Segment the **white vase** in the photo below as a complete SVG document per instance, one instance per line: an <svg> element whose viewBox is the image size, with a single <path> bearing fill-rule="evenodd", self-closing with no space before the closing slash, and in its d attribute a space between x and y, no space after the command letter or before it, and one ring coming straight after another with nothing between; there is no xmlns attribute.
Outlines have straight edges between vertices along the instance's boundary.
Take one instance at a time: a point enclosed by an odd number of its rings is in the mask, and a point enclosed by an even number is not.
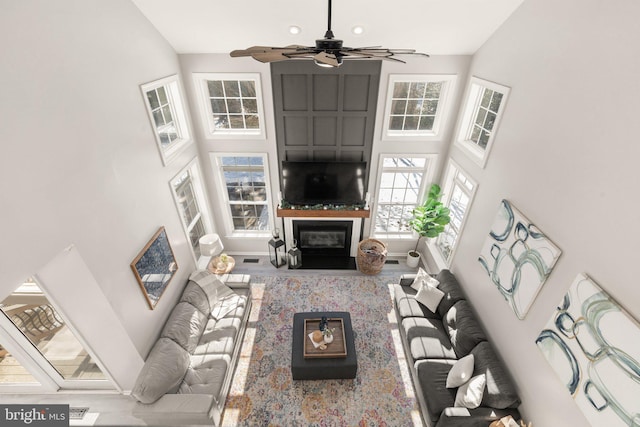
<svg viewBox="0 0 640 427"><path fill-rule="evenodd" d="M324 342L328 344L334 341L334 337L331 333L331 335L325 335L324 338Z"/></svg>
<svg viewBox="0 0 640 427"><path fill-rule="evenodd" d="M419 264L420 260L420 254L419 252L409 251L407 255L407 263L408 267L413 268L417 268ZM417 254L417 256L412 256L412 254Z"/></svg>

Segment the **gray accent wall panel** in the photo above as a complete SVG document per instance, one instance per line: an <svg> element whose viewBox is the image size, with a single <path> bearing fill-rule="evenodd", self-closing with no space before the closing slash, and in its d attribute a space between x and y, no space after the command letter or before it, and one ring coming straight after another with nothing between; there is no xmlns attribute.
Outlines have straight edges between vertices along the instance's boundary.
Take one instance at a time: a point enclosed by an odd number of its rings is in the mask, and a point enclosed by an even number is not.
<svg viewBox="0 0 640 427"><path fill-rule="evenodd" d="M278 156L278 160L364 161L371 162L371 157L380 74L381 62L372 60L346 61L338 68L321 68L309 60L294 60L271 63L271 68Z"/></svg>

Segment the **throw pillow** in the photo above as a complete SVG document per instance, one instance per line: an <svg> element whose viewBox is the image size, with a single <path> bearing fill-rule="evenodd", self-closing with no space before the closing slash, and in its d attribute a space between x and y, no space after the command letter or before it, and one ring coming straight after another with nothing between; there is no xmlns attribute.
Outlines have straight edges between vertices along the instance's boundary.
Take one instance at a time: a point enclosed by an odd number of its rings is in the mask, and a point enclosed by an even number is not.
<svg viewBox="0 0 640 427"><path fill-rule="evenodd" d="M233 311L237 309L240 304L242 300L239 295L232 291L233 293L220 299L214 306L211 312L211 317L216 320L220 320Z"/></svg>
<svg viewBox="0 0 640 427"><path fill-rule="evenodd" d="M425 283L425 280L430 277L426 271L422 268L420 267L418 271L412 284L410 285L414 290L419 291L423 283Z"/></svg>
<svg viewBox="0 0 640 427"><path fill-rule="evenodd" d="M458 388L456 395L454 406L457 407L464 407L470 409L477 408L481 403L486 383L486 374L481 374L472 378L467 382Z"/></svg>
<svg viewBox="0 0 640 427"><path fill-rule="evenodd" d="M427 307L431 312L435 312L440 302L444 296L444 292L435 287L430 286L423 283L415 297L417 301Z"/></svg>
<svg viewBox="0 0 640 427"><path fill-rule="evenodd" d="M471 377L473 373L474 367L474 358L473 354L470 354L460 359L455 363L450 371L449 371L446 382L446 388L455 388L459 387L468 381Z"/></svg>

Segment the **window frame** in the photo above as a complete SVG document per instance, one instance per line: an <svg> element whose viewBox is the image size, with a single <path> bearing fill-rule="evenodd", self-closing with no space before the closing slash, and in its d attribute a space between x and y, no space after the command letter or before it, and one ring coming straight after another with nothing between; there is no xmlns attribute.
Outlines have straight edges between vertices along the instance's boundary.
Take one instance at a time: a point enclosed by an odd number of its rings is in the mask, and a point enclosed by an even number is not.
<svg viewBox="0 0 640 427"><path fill-rule="evenodd" d="M223 223L227 237L250 238L270 236L275 226L275 218L276 212L272 201L271 184L268 154L264 152L260 153L253 152L249 153L233 152L211 152L210 155L212 167L215 177L215 187L219 202L223 206L227 207L231 205L231 201L229 200L222 162L222 157L261 157L263 161L263 169L265 180L265 189L266 199L264 203L269 210L269 217L268 228L264 230L236 230L234 226L232 213L229 208L221 209Z"/></svg>
<svg viewBox="0 0 640 427"><path fill-rule="evenodd" d="M446 226L444 232L434 239L428 239L428 245L436 263L440 269L445 268L449 268L455 256L465 226L477 191L478 185L477 181L471 178L470 174L460 167L453 159L449 159L442 183L443 188L441 202L450 209L451 199L453 195L453 189L457 183L458 174L464 175L465 180L472 184L472 189L468 189L463 185L459 186L468 197L468 204L463 216L452 248L447 257L442 251L440 244L442 238L449 227L454 227L451 223Z"/></svg>
<svg viewBox="0 0 640 427"><path fill-rule="evenodd" d="M488 159L491 149L495 140L510 92L510 88L506 86L472 76L469 81L461 111L456 136L455 144L477 164L481 167L484 168ZM502 99L498 110L485 148L480 147L477 143L472 140L471 136L485 88L502 94Z"/></svg>
<svg viewBox="0 0 640 427"><path fill-rule="evenodd" d="M450 109L452 97L454 92L457 75L453 74L390 74L388 79L387 96L384 113L383 128L383 139L388 140L405 140L413 138L423 140L433 140L441 137L442 132L450 116ZM432 130L428 131L414 130L416 131L398 130L390 130L389 128L391 117L393 95L395 84L402 82L423 82L427 83L436 82L443 82L443 86L441 90Z"/></svg>
<svg viewBox="0 0 640 427"><path fill-rule="evenodd" d="M193 259L197 262L199 258L196 253L195 248L191 241L190 234L191 230L195 227L198 219L202 219L202 223L204 228L204 234L212 233L211 215L209 210L209 206L205 191L203 179L199 164L198 157L195 157L184 167L169 181L169 185L185 236L189 245ZM186 224L179 197L176 191L176 184L183 174L188 172L190 174L192 187L195 200L198 206L198 213L191 224ZM196 241L195 246L199 245Z"/></svg>
<svg viewBox="0 0 640 427"><path fill-rule="evenodd" d="M193 78L199 102L199 108L203 132L206 139L239 139L266 140L266 124L263 106L263 98L261 86L261 75L258 73L192 73ZM257 114L259 122L259 129L216 129L213 119L213 113L211 105L209 89L207 82L214 80L234 80L239 81L246 80L250 80L255 83Z"/></svg>
<svg viewBox="0 0 640 427"><path fill-rule="evenodd" d="M150 123L163 165L166 166L172 162L186 147L193 143L186 107L182 94L183 90L178 73L164 78L140 85L140 89L142 94ZM161 138L156 125L153 114L153 109L148 100L147 93L162 87L165 87L169 107L171 111L178 135L178 138L167 146L163 147Z"/></svg>
<svg viewBox="0 0 640 427"><path fill-rule="evenodd" d="M381 153L379 156L376 183L372 199L370 229L370 236L384 239L413 240L417 238L417 233L412 230L405 232L376 232L376 221L379 205L379 195L382 183L382 177L384 172L395 170L401 170L414 171L419 168L410 168L404 169L392 167L384 168L384 160L388 158L423 158L427 161L422 169L423 175L417 199L416 206L424 202L427 194L427 190L433 182L434 175L437 164L438 154L412 153Z"/></svg>

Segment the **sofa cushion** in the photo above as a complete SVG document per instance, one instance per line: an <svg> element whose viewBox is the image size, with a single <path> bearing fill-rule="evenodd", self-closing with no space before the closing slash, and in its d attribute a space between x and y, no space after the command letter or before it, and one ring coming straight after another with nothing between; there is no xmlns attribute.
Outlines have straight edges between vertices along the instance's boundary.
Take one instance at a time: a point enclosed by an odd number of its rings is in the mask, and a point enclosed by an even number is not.
<svg viewBox="0 0 640 427"><path fill-rule="evenodd" d="M241 310L246 306L246 296L239 295L233 291L233 294L225 297L219 300L212 308L210 316L214 319L218 320L223 318L226 316L236 316L245 310Z"/></svg>
<svg viewBox="0 0 640 427"><path fill-rule="evenodd" d="M418 381L424 397L428 418L435 424L443 410L454 405L457 388L450 389L445 387L447 377L450 370L454 364L456 360L442 359L426 359L416 361L414 365L417 373Z"/></svg>
<svg viewBox="0 0 640 427"><path fill-rule="evenodd" d="M460 358L466 356L480 341L486 341L486 336L473 311L467 300L460 300L451 307L443 320L444 327L445 326L456 355Z"/></svg>
<svg viewBox="0 0 640 427"><path fill-rule="evenodd" d="M220 320L209 319L205 327L205 329L196 348L193 353L195 355L209 354L216 355L224 354L231 355L233 352L237 337L241 328L242 317L227 317Z"/></svg>
<svg viewBox="0 0 640 427"><path fill-rule="evenodd" d="M429 319L417 317L403 319L401 324L407 340L413 360L429 358L437 359L442 358L457 359L456 355L449 340L449 338L441 321L436 319Z"/></svg>
<svg viewBox="0 0 640 427"><path fill-rule="evenodd" d="M149 404L154 402L167 393L175 393L178 389L187 371L190 361L190 356L188 352L174 341L168 338L160 338L153 347L137 379L131 394L139 401L143 403Z"/></svg>
<svg viewBox="0 0 640 427"><path fill-rule="evenodd" d="M485 341L478 344L471 352L474 356L475 361L474 376L481 374L486 374L486 389L482 401L482 406L504 409L509 407L516 408L520 402L514 385L502 362L495 353L491 346L488 342Z"/></svg>
<svg viewBox="0 0 640 427"><path fill-rule="evenodd" d="M191 304L196 307L199 311L208 316L211 310L207 296L203 289L196 283L189 280L180 298L180 302L187 302Z"/></svg>
<svg viewBox="0 0 640 427"><path fill-rule="evenodd" d="M409 286L403 286L396 284L393 287L394 297L397 310L400 317L399 322L402 318L411 317L441 318L436 314L429 311L425 306L418 303L415 298L417 292Z"/></svg>
<svg viewBox="0 0 640 427"><path fill-rule="evenodd" d="M189 303L185 302L180 302L174 308L161 333L161 337L170 338L190 353L193 353L199 341L206 324L207 319L206 315L201 312L195 307Z"/></svg>
<svg viewBox="0 0 640 427"><path fill-rule="evenodd" d="M443 318L447 312L456 302L465 298L464 294L455 276L447 269L443 269L439 273L436 278L439 282L438 288L444 292L444 296L437 309L438 314Z"/></svg>
<svg viewBox="0 0 640 427"><path fill-rule="evenodd" d="M200 270L191 274L189 279L201 287L206 296L206 300L208 301L208 309L205 314L209 315L212 309L218 301L220 299L226 297L224 296L232 295L233 291L227 286L215 275L206 270Z"/></svg>
<svg viewBox="0 0 640 427"><path fill-rule="evenodd" d="M213 357L200 357L196 356L192 358L192 366L188 369L180 386L178 393L201 394L209 394L217 397L221 390L227 370L229 367L229 360L225 358Z"/></svg>

